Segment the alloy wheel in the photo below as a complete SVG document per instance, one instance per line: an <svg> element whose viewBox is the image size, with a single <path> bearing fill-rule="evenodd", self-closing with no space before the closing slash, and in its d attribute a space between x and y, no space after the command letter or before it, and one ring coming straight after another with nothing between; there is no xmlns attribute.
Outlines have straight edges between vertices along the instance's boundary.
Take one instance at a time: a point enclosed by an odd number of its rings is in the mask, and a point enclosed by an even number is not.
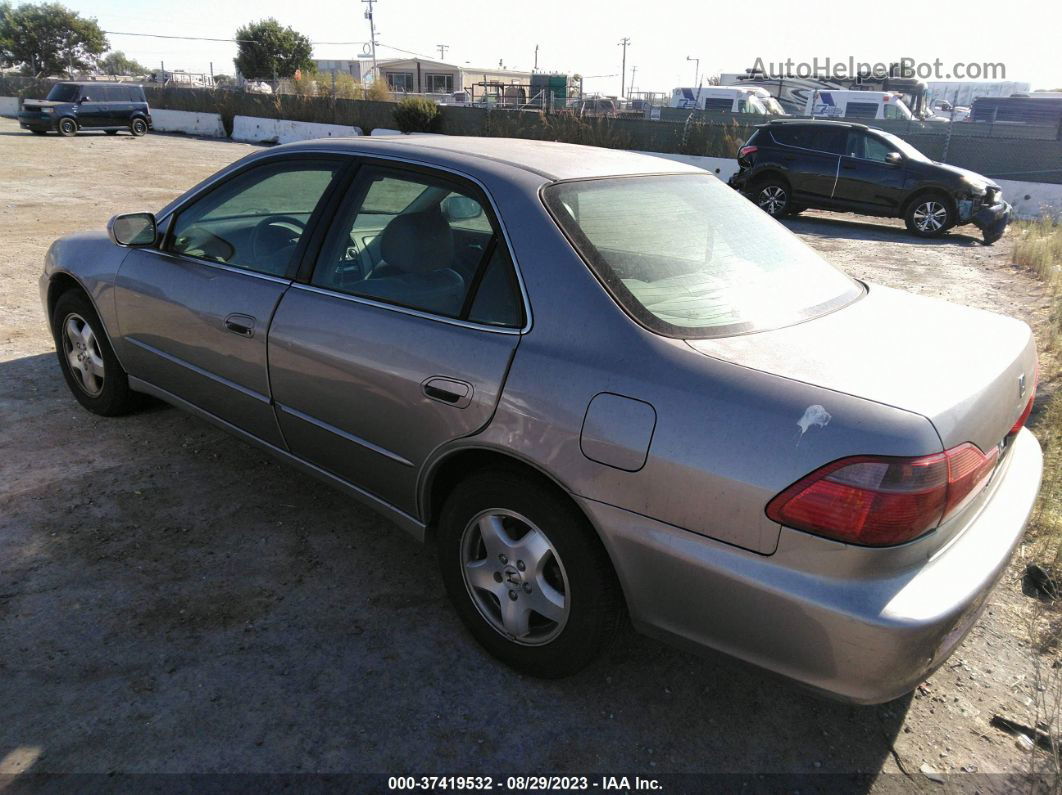
<svg viewBox="0 0 1062 795"><path fill-rule="evenodd" d="M918 205L913 213L913 222L917 229L922 232L930 233L939 231L946 223L948 214L946 207L938 201L928 200Z"/></svg>
<svg viewBox="0 0 1062 795"><path fill-rule="evenodd" d="M524 516L504 509L488 509L475 516L464 529L460 545L460 565L465 586L478 611L492 628L515 643L532 646L547 644L562 632L570 614L570 593L567 576L557 551L544 532Z"/></svg>
<svg viewBox="0 0 1062 795"><path fill-rule="evenodd" d="M780 214L785 207L787 199L786 192L781 186L775 185L768 185L760 191L758 199L758 206L772 216Z"/></svg>
<svg viewBox="0 0 1062 795"><path fill-rule="evenodd" d="M98 340L91 326L79 314L71 313L65 318L62 328L62 341L67 363L79 387L90 397L97 397L102 393L104 384L104 363Z"/></svg>

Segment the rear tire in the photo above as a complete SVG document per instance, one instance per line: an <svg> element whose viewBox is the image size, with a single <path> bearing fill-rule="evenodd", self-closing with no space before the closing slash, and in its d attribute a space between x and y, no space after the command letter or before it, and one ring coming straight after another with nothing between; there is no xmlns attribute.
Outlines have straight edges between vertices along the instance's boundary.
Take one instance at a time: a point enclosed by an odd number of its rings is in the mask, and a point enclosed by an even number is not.
<svg viewBox="0 0 1062 795"><path fill-rule="evenodd" d="M767 177L757 181L746 195L758 206L774 218L784 217L789 211L791 204L790 196L791 190L788 183L778 177Z"/></svg>
<svg viewBox="0 0 1062 795"><path fill-rule="evenodd" d="M131 120L130 125L130 131L133 135L138 137L143 136L147 133L148 129L147 122L142 118L137 117Z"/></svg>
<svg viewBox="0 0 1062 795"><path fill-rule="evenodd" d="M73 289L62 294L56 302L52 315L52 328L59 363L68 387L80 404L93 413L104 416L116 416L130 412L140 405L140 396L129 388L127 375L115 356L97 313L86 295L79 290Z"/></svg>
<svg viewBox="0 0 1062 795"><path fill-rule="evenodd" d="M573 674L593 661L613 638L622 614L622 597L612 566L592 527L578 509L550 484L512 469L475 472L453 490L441 510L438 532L439 563L444 584L459 617L479 643L496 658L519 671L538 677L557 678Z"/></svg>
<svg viewBox="0 0 1062 795"><path fill-rule="evenodd" d="M66 137L71 137L77 134L78 128L76 121L71 118L67 117L59 120L57 127L57 129L60 135Z"/></svg>
<svg viewBox="0 0 1062 795"><path fill-rule="evenodd" d="M915 197L909 204L904 215L905 223L909 232L919 237L926 238L938 237L955 225L956 215L954 204L950 199L939 193L928 193Z"/></svg>

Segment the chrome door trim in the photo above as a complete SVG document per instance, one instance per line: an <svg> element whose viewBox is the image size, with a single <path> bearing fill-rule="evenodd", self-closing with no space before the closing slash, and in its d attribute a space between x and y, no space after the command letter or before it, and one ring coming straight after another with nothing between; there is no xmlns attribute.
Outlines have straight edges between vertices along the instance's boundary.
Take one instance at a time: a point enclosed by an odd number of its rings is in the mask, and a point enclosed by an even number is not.
<svg viewBox="0 0 1062 795"><path fill-rule="evenodd" d="M389 450L320 420L312 416L280 403L275 403L276 409L338 436L363 448L383 456L404 466L412 468L414 463Z"/></svg>
<svg viewBox="0 0 1062 795"><path fill-rule="evenodd" d="M830 199L834 198L836 189L839 179L839 173L841 166L842 155L838 155L837 164L835 174L835 180L831 192Z"/></svg>
<svg viewBox="0 0 1062 795"><path fill-rule="evenodd" d="M391 304L352 294L329 290L311 285L299 283L292 283L291 289L304 291L397 312L403 314L466 328L500 334L518 335L524 333L523 329L507 327L501 327L471 322L430 313L396 304Z"/></svg>
<svg viewBox="0 0 1062 795"><path fill-rule="evenodd" d="M250 389L239 384L191 363L132 337L126 336L124 340L159 357L234 390L268 405L272 402L269 396Z"/></svg>
<svg viewBox="0 0 1062 795"><path fill-rule="evenodd" d="M533 325L532 312L520 264L506 226L504 218L487 186L476 177L461 170L420 159L346 148L330 147L316 147L303 149L271 152L247 161L237 161L240 165L234 164L208 181L200 184L194 194L183 196L178 199L181 203L164 208L156 218L160 226L194 200L234 173L276 158L285 158L306 154L338 155L353 159L370 160L410 164L458 176L477 185L489 201L510 254L520 291L525 314L525 323L523 329L505 330L509 333L528 333ZM151 250L161 253L169 253L157 248ZM495 331L502 331L493 327L485 327ZM268 279L276 278L258 274Z"/></svg>
<svg viewBox="0 0 1062 795"><path fill-rule="evenodd" d="M231 273L254 277L269 282L282 285L289 285L292 280L225 264L195 257L187 254L171 252L163 249L145 249L166 259L206 266Z"/></svg>
<svg viewBox="0 0 1062 795"><path fill-rule="evenodd" d="M129 376L130 387L135 391L152 395L215 425L243 440L253 444L277 458L318 479L348 494L392 521L420 542L425 541L426 525L418 519L348 481L260 438L176 395L134 376Z"/></svg>

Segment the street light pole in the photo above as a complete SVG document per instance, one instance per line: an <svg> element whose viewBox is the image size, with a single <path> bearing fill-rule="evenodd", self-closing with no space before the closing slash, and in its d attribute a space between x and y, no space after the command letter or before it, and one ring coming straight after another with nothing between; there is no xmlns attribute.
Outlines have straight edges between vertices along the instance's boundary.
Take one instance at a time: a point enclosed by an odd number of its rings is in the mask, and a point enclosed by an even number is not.
<svg viewBox="0 0 1062 795"><path fill-rule="evenodd" d="M694 85L695 87L699 85L699 58L694 58L690 56L687 56L686 60L695 62L695 74Z"/></svg>
<svg viewBox="0 0 1062 795"><path fill-rule="evenodd" d="M630 43L630 37L623 37L621 41L617 44L623 48L621 76L621 99L625 97L625 92L626 86L625 82L626 76L626 54L627 48Z"/></svg>
<svg viewBox="0 0 1062 795"><path fill-rule="evenodd" d="M371 49L373 65L373 81L377 80L379 77L377 69L376 39L373 10L373 5L378 0L362 0L368 7L364 15L370 22Z"/></svg>

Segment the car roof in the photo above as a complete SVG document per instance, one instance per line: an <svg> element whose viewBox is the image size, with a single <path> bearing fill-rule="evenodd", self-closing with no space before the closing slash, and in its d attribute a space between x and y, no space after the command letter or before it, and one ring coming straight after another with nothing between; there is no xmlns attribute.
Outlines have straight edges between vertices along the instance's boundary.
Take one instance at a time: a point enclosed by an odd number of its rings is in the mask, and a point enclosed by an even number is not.
<svg viewBox="0 0 1062 795"><path fill-rule="evenodd" d="M320 150L323 144L330 150L411 160L468 170L496 172L500 166L532 173L549 180L579 179L612 176L669 173L703 173L703 169L687 164L642 153L564 143L523 139L437 135L391 135L376 137L328 138L282 145L269 151Z"/></svg>

